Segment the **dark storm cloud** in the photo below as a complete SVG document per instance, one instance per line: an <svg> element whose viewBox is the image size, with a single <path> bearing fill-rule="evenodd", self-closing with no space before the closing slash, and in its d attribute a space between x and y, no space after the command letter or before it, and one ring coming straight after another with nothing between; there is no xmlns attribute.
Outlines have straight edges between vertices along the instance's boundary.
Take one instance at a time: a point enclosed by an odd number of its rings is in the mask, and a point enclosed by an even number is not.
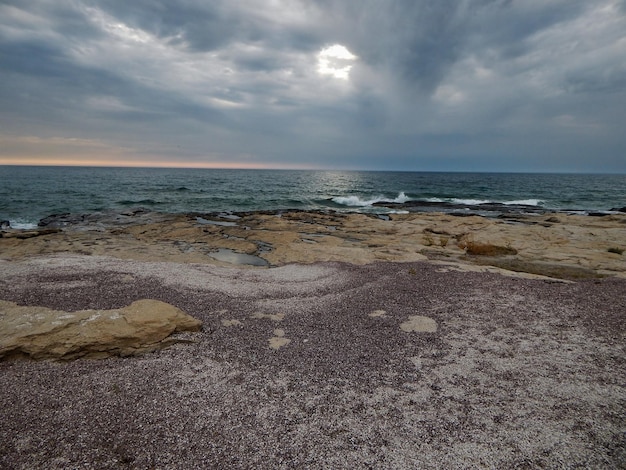
<svg viewBox="0 0 626 470"><path fill-rule="evenodd" d="M435 87L450 64L454 63L462 51L462 41L466 33L463 19L457 17L458 6L459 2L443 0L439 2L394 1L388 3L387 8L376 7L360 9L356 4L342 3L338 10L343 11L341 29L345 28L347 41L354 52L366 62L375 67L384 67L396 71L399 77L428 89ZM356 28L352 28L351 19L356 20Z"/></svg>
<svg viewBox="0 0 626 470"><path fill-rule="evenodd" d="M77 116L86 116L85 101L94 96L113 96L128 105L117 109L106 107L93 111L94 124L98 126L102 124L101 118L106 114L112 114L115 119L127 117L130 122L139 119L143 121L165 120L169 116L177 117L181 115L208 122L221 120L228 121L219 111L209 106L199 106L192 97L173 91L166 93L148 86L133 76L131 69L114 69L94 61L86 64L76 59L76 52L91 41L106 40L106 35L101 30L89 25L90 10L74 11L63 5L52 12L49 4L39 2L25 12L28 16L43 15L48 19L48 25L33 24L33 33L21 35L16 38L2 38L4 44L0 61L3 71L3 85L0 91L0 98L5 105L5 110L11 107L23 116L31 113L31 119L41 121L53 127L61 121L76 124L80 127L86 125Z"/></svg>
<svg viewBox="0 0 626 470"><path fill-rule="evenodd" d="M172 2L164 0L140 0L135 2L119 1L111 1L98 3L104 10L127 23L147 31L169 41L174 45L180 45L197 52L215 51L235 41L241 41L260 44L272 47L314 51L322 41L315 25L292 25L274 21L269 17L260 16L247 7L256 4L257 8L263 9L263 4L259 2L236 2L221 0L209 2L200 0L181 2Z"/></svg>
<svg viewBox="0 0 626 470"><path fill-rule="evenodd" d="M24 136L86 138L125 148L139 160L147 156L198 161L265 161L278 166L299 163L311 166L426 169L516 169L593 168L599 158L615 169L626 172L626 164L619 158L626 150L621 124L626 118L626 2L611 0L373 0L261 1L71 0L0 1L0 118L3 123L0 138L19 140ZM335 48L322 59L318 52L333 45L343 45L354 57Z"/></svg>
<svg viewBox="0 0 626 470"><path fill-rule="evenodd" d="M451 66L468 54L489 54L492 60L511 59L527 53L530 47L525 40L536 33L581 14L588 2L573 0L545 2L514 2L510 0L443 0L436 2L425 0L393 0L388 2L372 1L360 3L339 1L323 3L335 20L336 30L341 31L340 38L351 46L352 50L365 61L375 67L385 67L398 73L398 77L412 84L431 90L437 86Z"/></svg>
<svg viewBox="0 0 626 470"><path fill-rule="evenodd" d="M242 23L242 19L232 14L219 1L211 2L194 1L176 2L157 0L139 0L131 2L123 1L106 1L98 4L107 12L125 23L149 32L157 36L169 39L174 44L178 44L184 41L191 48L195 50L207 51L214 50L228 43L242 31L248 31Z"/></svg>

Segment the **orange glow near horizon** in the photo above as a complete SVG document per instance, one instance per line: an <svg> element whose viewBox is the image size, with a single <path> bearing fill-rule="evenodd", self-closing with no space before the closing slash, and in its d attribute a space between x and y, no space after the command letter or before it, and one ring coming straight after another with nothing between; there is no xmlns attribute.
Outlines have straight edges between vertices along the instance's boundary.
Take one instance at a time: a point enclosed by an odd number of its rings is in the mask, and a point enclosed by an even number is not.
<svg viewBox="0 0 626 470"><path fill-rule="evenodd" d="M218 162L175 162L153 161L119 161L87 159L71 159L73 160L42 158L6 158L0 158L0 165L23 166L73 166L96 167L116 167L139 168L170 168L227 169L320 169L309 165L295 164L282 164L278 165L269 163Z"/></svg>
<svg viewBox="0 0 626 470"><path fill-rule="evenodd" d="M97 140L66 137L42 137L26 135L14 135L4 136L0 135L0 165L43 166L124 167L157 168L195 168L218 169L322 169L314 165L295 162L280 163L261 161L255 161L255 155L238 154L232 155L233 161L229 161L232 156L207 153L197 157L213 161L197 161L181 160L189 157L180 156L180 161L173 155L159 153L151 155L144 153L137 154L132 148L110 144Z"/></svg>

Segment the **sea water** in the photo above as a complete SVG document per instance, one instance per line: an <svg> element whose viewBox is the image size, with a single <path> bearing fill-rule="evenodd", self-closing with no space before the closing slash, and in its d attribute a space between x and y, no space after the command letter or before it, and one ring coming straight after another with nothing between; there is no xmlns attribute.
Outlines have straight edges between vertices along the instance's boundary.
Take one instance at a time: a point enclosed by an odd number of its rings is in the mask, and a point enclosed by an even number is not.
<svg viewBox="0 0 626 470"><path fill-rule="evenodd" d="M550 211L577 211L583 213L626 207L626 175L461 173L278 170L183 169L139 168L65 167L0 166L0 221L8 220L13 228L35 227L39 220L49 215L66 213L79 214L106 211L126 211L139 208L168 213L197 212L201 213L299 209L308 210L329 210L386 213L401 210L374 205L380 202L396 202L425 201L429 203L441 203L440 209L446 210L446 204L473 205L490 202L533 207Z"/></svg>

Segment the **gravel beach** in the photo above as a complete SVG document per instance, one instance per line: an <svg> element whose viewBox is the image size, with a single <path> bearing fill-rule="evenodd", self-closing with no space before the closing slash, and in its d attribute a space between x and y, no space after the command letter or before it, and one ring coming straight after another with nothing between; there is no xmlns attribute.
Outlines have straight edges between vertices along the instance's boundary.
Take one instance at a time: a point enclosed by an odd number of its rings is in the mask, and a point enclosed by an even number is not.
<svg viewBox="0 0 626 470"><path fill-rule="evenodd" d="M618 256L579 248L589 267L616 275L572 279L504 270L493 261L469 262L461 253L449 221L450 244L424 247L409 261L366 259L362 263L326 260L322 254L359 255L370 243L372 253L402 257L404 233L391 233L394 225L385 225L390 242L384 247L382 227L360 224L362 239L355 241L340 224L323 237L340 236L349 244L361 243L359 251L333 242L303 243L296 230L287 231L284 216L275 230L291 253L314 253L308 263L272 262L272 268L235 266L198 257L200 241L194 241L195 252L183 251L173 232L188 241L188 226L168 224L170 244L149 237L154 225L109 232L48 232L20 239L13 235L0 240L0 300L24 306L46 307L63 312L125 308L136 300L151 299L172 305L203 322L201 331L174 334L179 343L139 356L64 361L0 360L0 469L343 468L626 468L626 321L626 283ZM427 230L418 236L448 237L426 217ZM314 241L315 226L309 220L306 237ZM211 225L211 236L233 242ZM520 248L520 255L531 259L532 251ZM253 225L249 233L270 233ZM170 254L179 248L179 259ZM320 226L329 227L328 217Z"/></svg>
<svg viewBox="0 0 626 470"><path fill-rule="evenodd" d="M622 468L626 465L624 319L626 308L626 282L616 278L570 282L514 278L493 273L465 272L426 262L402 263L288 265L270 269L248 269L162 262L144 262L68 254L0 263L0 298L23 304L42 305L61 310L122 307L144 297L171 303L203 322L203 331L186 335L190 341L143 356L62 362L20 360L0 362L0 467L14 469L93 468Z"/></svg>

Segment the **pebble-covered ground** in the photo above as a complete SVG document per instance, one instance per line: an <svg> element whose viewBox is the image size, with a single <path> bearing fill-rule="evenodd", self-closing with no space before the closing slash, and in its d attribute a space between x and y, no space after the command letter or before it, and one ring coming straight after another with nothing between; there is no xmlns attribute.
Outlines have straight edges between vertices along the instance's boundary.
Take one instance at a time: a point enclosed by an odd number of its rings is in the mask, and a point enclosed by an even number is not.
<svg viewBox="0 0 626 470"><path fill-rule="evenodd" d="M119 308L143 298L166 301L204 322L203 331L185 336L193 341L139 357L64 362L0 361L0 469L134 468L626 468L626 281L615 277L571 282L520 278L485 272L465 272L426 262L355 264L329 263L248 269L167 262L146 262L80 255L54 255L0 262L0 299L64 310Z"/></svg>

